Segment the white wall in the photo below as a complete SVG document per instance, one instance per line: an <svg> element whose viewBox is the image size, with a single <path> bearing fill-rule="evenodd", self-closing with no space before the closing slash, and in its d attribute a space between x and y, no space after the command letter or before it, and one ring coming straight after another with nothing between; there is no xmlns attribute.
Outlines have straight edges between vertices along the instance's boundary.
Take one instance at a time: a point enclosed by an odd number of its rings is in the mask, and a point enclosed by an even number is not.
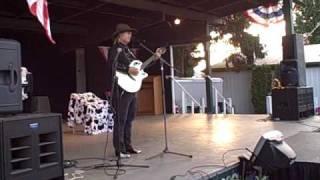
<svg viewBox="0 0 320 180"><path fill-rule="evenodd" d="M235 72L228 71L230 72L213 72L213 77L219 77L223 79L223 91L224 97L228 98L231 97L235 108L235 113L240 114L250 114L254 113L253 104L252 106L251 99L251 81L252 77L251 75L251 71L247 71Z"/></svg>
<svg viewBox="0 0 320 180"><path fill-rule="evenodd" d="M219 77L223 79L223 89L225 97L231 97L233 101L235 108L235 113L240 114L250 114L254 113L253 106L251 102L251 71L242 71L238 73L229 71L230 72L214 72L213 75L215 77ZM307 86L313 87L314 96L318 101L318 108L320 105L320 67L307 67L306 70Z"/></svg>
<svg viewBox="0 0 320 180"><path fill-rule="evenodd" d="M309 86L313 87L313 91L315 99L317 99L318 103L318 108L320 105L320 67L308 67L306 70L307 87L308 86Z"/></svg>

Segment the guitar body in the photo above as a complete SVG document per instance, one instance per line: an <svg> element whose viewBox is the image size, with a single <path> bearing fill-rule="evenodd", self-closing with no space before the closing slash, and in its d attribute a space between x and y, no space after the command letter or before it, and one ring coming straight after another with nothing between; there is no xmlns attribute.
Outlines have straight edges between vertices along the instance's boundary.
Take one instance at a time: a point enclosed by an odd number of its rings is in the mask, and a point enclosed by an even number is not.
<svg viewBox="0 0 320 180"><path fill-rule="evenodd" d="M141 67L143 63L142 62L138 60L135 60L130 63L129 67L133 67L139 69L139 74L137 75L136 76L121 72L117 71L116 70L116 75L118 79L118 85L123 89L128 92L133 93L137 92L141 89L142 83L142 82L148 75Z"/></svg>

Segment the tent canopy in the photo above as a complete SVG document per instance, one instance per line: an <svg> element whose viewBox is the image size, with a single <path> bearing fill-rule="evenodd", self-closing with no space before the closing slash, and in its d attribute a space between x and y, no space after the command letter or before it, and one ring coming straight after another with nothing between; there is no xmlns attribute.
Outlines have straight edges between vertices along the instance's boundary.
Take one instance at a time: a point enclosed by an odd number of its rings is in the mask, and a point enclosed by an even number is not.
<svg viewBox="0 0 320 180"><path fill-rule="evenodd" d="M53 36L57 41L58 46L66 47L84 46L92 44L98 44L109 40L116 24L120 22L127 23L139 30L138 36L160 44L164 42L169 42L192 41L204 35L206 31L206 22L214 25L221 24L221 17L222 17L267 3L272 2L277 2L277 0L200 0L196 1L192 0L99 0L48 0L51 25ZM33 31L43 33L43 29L37 21L29 12L26 0L2 0L0 3L0 33L13 30L18 31ZM182 18L182 24L175 27L172 22L177 17Z"/></svg>

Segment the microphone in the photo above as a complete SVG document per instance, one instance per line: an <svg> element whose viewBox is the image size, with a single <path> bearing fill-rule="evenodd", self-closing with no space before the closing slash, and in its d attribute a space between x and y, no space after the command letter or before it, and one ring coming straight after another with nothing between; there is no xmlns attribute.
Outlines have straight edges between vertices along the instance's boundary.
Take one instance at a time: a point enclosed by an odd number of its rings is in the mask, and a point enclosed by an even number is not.
<svg viewBox="0 0 320 180"><path fill-rule="evenodd" d="M118 58L119 56L122 51L122 48L117 48L117 50L116 48L117 52L113 61L112 65L113 69L116 69L118 62L117 64Z"/></svg>
<svg viewBox="0 0 320 180"><path fill-rule="evenodd" d="M132 42L137 44L142 43L146 43L146 40L135 38L131 40L133 41Z"/></svg>

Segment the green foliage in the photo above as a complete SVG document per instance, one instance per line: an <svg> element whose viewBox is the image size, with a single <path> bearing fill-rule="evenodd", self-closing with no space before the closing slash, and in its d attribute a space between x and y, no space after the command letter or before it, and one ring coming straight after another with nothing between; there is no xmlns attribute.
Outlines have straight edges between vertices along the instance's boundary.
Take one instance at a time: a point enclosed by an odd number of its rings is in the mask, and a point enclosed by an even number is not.
<svg viewBox="0 0 320 180"><path fill-rule="evenodd" d="M266 102L265 100L267 95L271 93L271 87L272 79L273 79L279 76L279 65L264 65L260 66L256 66L252 69L252 73L251 92L252 96L251 100L254 107L255 113L263 114L266 113Z"/></svg>
<svg viewBox="0 0 320 180"><path fill-rule="evenodd" d="M240 53L233 53L235 54L231 54L226 60L226 67L227 69L232 68L234 68L234 70L239 71L241 70L241 68L245 67L247 63L247 61L246 57L245 57ZM231 64L232 66L229 65Z"/></svg>
<svg viewBox="0 0 320 180"><path fill-rule="evenodd" d="M247 57L248 64L253 64L254 62L254 55L258 58L263 58L265 57L265 53L263 53L263 47L259 42L259 37L256 37L244 32L242 37L240 43L241 52Z"/></svg>
<svg viewBox="0 0 320 180"><path fill-rule="evenodd" d="M256 37L251 35L244 31L244 30L250 26L248 19L244 17L242 13L238 13L224 18L226 22L227 23L223 26L219 27L215 27L214 30L220 33L221 37L225 34L229 33L232 35L231 42L234 46L239 47L240 47L241 51L247 58L247 63L250 65L254 63L254 55L259 58L263 58L265 57L265 53L263 51L263 47L259 42L259 37Z"/></svg>
<svg viewBox="0 0 320 180"><path fill-rule="evenodd" d="M305 5L306 6L297 7L296 14L296 21L295 28L296 32L301 34L310 33L316 26L319 21L320 23L320 1L318 0L305 0L303 1ZM312 44L319 44L320 42L320 28L319 26L312 34L308 39L309 43Z"/></svg>
<svg viewBox="0 0 320 180"><path fill-rule="evenodd" d="M193 69L198 63L200 59L193 58L191 55L191 52L193 52L195 48L195 45L189 45L191 46L186 46L176 47L175 46L173 55L174 57L174 66L181 71L182 74L177 74L178 76L183 77L192 77L193 75Z"/></svg>

